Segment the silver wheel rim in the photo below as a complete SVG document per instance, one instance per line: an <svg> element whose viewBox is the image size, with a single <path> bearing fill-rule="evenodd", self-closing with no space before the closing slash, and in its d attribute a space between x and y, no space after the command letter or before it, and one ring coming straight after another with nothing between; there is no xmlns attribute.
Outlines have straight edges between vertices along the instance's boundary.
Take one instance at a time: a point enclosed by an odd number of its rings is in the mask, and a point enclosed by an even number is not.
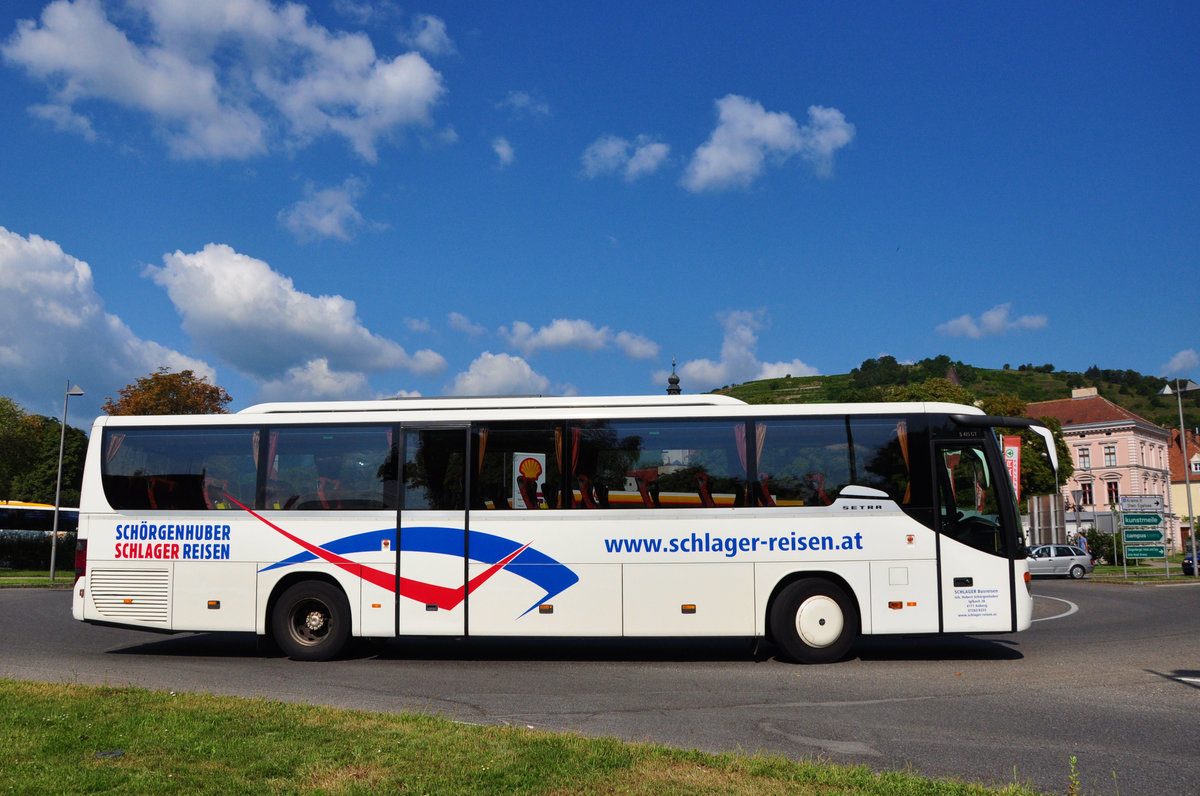
<svg viewBox="0 0 1200 796"><path fill-rule="evenodd" d="M290 625L293 638L300 643L309 646L317 644L324 640L330 631L331 619L330 611L323 602L313 599L308 599L298 604L293 611Z"/></svg>
<svg viewBox="0 0 1200 796"><path fill-rule="evenodd" d="M837 601L826 595L814 595L804 600L797 611L795 621L797 634L806 645L813 648L823 648L832 645L841 636L844 629L845 619L843 612Z"/></svg>

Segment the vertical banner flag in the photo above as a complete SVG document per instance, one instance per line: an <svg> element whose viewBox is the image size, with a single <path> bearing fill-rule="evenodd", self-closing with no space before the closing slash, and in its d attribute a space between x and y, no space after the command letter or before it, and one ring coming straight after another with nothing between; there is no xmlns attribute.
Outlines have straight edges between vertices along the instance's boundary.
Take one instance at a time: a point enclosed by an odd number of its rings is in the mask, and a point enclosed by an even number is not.
<svg viewBox="0 0 1200 796"><path fill-rule="evenodd" d="M1003 443L1005 464L1014 488L1014 492L1018 501L1020 500L1020 450L1021 436L1004 436Z"/></svg>

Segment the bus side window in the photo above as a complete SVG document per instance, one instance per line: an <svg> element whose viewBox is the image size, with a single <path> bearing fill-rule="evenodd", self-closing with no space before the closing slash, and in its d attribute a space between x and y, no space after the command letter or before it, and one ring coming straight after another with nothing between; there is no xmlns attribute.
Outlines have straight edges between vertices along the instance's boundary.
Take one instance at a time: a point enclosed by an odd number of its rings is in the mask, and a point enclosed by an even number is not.
<svg viewBox="0 0 1200 796"><path fill-rule="evenodd" d="M282 427L271 431L269 437L270 450L265 500L268 508L337 511L396 509L395 467L391 465L393 430L387 426L318 426L301 428Z"/></svg>
<svg viewBox="0 0 1200 796"><path fill-rule="evenodd" d="M693 420L629 421L602 421L574 426L569 430L567 452L578 493L577 504L583 508L703 508L740 506L746 504L747 466L745 455L745 423L740 421L697 419Z"/></svg>
<svg viewBox="0 0 1200 796"><path fill-rule="evenodd" d="M555 424L542 421L530 421L521 423L490 423L472 428L472 451L470 460L473 466L471 509L485 510L558 508L561 491L560 460L555 441L562 435Z"/></svg>
<svg viewBox="0 0 1200 796"><path fill-rule="evenodd" d="M129 428L105 433L102 481L109 505L118 510L211 510L236 508L230 496L248 507L253 505L254 486L256 482L255 433L253 428Z"/></svg>
<svg viewBox="0 0 1200 796"><path fill-rule="evenodd" d="M760 486L756 498L758 505L794 507L830 505L836 499L841 488L850 482L851 471L845 418L841 417L778 420L760 420L755 423L755 447Z"/></svg>
<svg viewBox="0 0 1200 796"><path fill-rule="evenodd" d="M912 505L918 492L914 491L914 473L927 472L916 459L926 460L924 427L912 418L900 417L850 418L850 435L853 445L854 483L884 491L898 504L904 507Z"/></svg>
<svg viewBox="0 0 1200 796"><path fill-rule="evenodd" d="M420 430L410 429L405 432L404 461L402 478L403 510L462 510L466 508L465 435L464 429L440 429Z"/></svg>

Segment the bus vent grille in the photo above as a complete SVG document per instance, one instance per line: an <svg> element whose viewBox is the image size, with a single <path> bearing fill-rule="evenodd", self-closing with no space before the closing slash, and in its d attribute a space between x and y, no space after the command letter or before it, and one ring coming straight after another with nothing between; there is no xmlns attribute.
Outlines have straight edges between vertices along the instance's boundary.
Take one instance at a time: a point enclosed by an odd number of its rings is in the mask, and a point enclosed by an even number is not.
<svg viewBox="0 0 1200 796"><path fill-rule="evenodd" d="M99 613L104 616L119 619L167 623L169 618L169 574L167 570L110 570L96 569L88 573L91 597Z"/></svg>

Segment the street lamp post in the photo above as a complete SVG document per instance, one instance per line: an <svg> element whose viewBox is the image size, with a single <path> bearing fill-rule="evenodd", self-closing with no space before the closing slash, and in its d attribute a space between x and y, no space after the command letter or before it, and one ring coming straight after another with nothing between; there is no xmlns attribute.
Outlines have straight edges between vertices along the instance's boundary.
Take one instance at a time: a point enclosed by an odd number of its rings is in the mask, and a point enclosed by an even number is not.
<svg viewBox="0 0 1200 796"><path fill-rule="evenodd" d="M57 538L60 508L63 462L67 413L69 398L83 396L84 392L77 386L72 388L68 379L64 399L64 407L60 435L60 445L59 449L51 544L50 573L50 582L55 582Z"/></svg>
<svg viewBox="0 0 1200 796"><path fill-rule="evenodd" d="M1175 394L1177 398L1181 435L1180 439L1181 453L1184 475L1189 527L1192 548L1193 576L1200 579L1200 561L1197 557L1197 538L1190 486L1190 464L1188 460L1186 429L1184 424L1182 404L1182 393L1200 389L1200 386L1190 380L1176 379L1176 386L1173 391L1169 382L1159 394L1166 395Z"/></svg>

